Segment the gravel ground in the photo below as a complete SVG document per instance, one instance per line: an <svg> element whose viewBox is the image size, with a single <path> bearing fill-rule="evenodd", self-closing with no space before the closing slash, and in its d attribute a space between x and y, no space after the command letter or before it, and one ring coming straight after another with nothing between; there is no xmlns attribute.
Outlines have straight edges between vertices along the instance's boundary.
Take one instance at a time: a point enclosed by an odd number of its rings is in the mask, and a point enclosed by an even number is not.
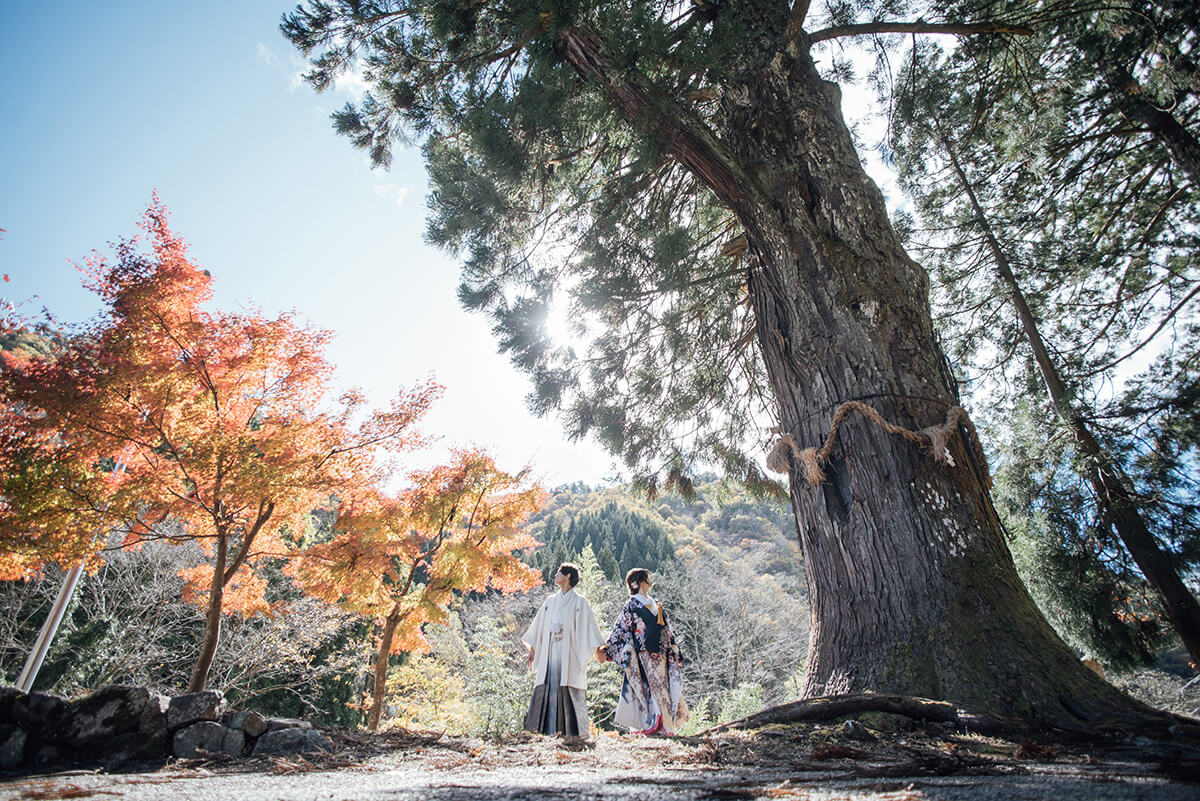
<svg viewBox="0 0 1200 801"><path fill-rule="evenodd" d="M605 735L588 745L571 745L532 735L489 741L450 738L428 733L395 732L375 737L349 732L336 736L337 752L324 757L190 761L124 774L78 771L15 778L0 782L0 799L47 799L76 798L185 801L265 801L271 798L304 801L477 801L481 799L580 799L682 801L731 801L741 799L794 799L866 801L1066 801L1200 801L1200 750L1167 743L1109 743L1102 748L1004 740L928 730L885 733L859 729L848 739L845 726L791 726L714 737L666 740Z"/></svg>
<svg viewBox="0 0 1200 801"><path fill-rule="evenodd" d="M662 769L647 777L640 771L601 769L576 770L560 767L443 771L374 763L362 767L285 776L266 774L214 774L203 771L168 770L132 776L66 775L24 780L0 787L0 797L16 799L105 798L189 801L286 799L290 801L418 801L478 801L484 799L529 799L535 801L570 799L705 801L712 799L811 799L815 801L950 801L1087 799L1091 801L1194 801L1200 797L1200 788L1154 777L1118 776L1105 771L1061 773L1049 766L1031 765L1032 771L1020 776L901 777L885 780L854 780L817 774L780 775L777 771L755 772Z"/></svg>

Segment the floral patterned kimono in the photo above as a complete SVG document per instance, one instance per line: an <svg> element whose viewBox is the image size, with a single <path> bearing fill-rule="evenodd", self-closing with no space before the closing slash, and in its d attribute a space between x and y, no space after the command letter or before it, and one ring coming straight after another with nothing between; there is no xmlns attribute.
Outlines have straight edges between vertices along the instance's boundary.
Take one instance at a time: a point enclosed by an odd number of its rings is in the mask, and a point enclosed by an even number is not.
<svg viewBox="0 0 1200 801"><path fill-rule="evenodd" d="M661 728L664 733L671 734L688 718L688 707L682 697L681 656L661 603L640 593L631 597L619 614L610 636L603 648L608 657L624 671L624 678L620 697L614 719L617 724L634 731L651 733Z"/></svg>

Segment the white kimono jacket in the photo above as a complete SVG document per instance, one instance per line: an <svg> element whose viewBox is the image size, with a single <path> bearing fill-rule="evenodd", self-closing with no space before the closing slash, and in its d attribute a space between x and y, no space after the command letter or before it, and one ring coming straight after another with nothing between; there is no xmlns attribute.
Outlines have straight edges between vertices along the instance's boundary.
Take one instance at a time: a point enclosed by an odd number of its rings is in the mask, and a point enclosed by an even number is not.
<svg viewBox="0 0 1200 801"><path fill-rule="evenodd" d="M535 686L546 682L548 660L553 634L561 623L562 674L559 678L559 686L586 689L586 665L604 639L589 603L572 589L564 593L556 591L545 600L522 638L523 644L534 649Z"/></svg>

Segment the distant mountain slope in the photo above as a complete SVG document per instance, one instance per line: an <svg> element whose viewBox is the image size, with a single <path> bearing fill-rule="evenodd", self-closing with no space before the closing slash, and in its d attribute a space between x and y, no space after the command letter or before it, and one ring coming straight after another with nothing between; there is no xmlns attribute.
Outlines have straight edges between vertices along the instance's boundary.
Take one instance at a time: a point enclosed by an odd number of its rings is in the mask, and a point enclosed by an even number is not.
<svg viewBox="0 0 1200 801"><path fill-rule="evenodd" d="M764 704L796 698L807 652L809 617L802 562L790 509L782 503L754 499L743 491L713 481L700 484L693 502L671 494L650 501L622 486L592 490L579 484L558 489L533 521L533 535L544 544L529 558L548 577L563 559L577 559L587 546L610 583L589 578L583 592L598 608L622 603L624 572L637 565L655 572L655 596L665 603L685 656L684 677L689 699L697 704L698 727L758 710ZM519 633L524 623L513 619L512 630ZM613 610L601 615L607 627Z"/></svg>
<svg viewBox="0 0 1200 801"><path fill-rule="evenodd" d="M743 490L714 481L698 485L696 499L689 502L676 495L661 496L651 501L633 494L626 485L593 490L578 484L557 489L532 524L532 534L543 544L529 559L548 579L560 562L579 553L589 543L608 578L619 578L634 565L659 571L674 560L748 561L758 572L800 577L802 564L791 511L784 503L752 498Z"/></svg>
<svg viewBox="0 0 1200 801"><path fill-rule="evenodd" d="M32 331L25 329L14 329L0 332L0 351L9 351L34 357L50 357L56 349L64 343L61 335L46 330Z"/></svg>

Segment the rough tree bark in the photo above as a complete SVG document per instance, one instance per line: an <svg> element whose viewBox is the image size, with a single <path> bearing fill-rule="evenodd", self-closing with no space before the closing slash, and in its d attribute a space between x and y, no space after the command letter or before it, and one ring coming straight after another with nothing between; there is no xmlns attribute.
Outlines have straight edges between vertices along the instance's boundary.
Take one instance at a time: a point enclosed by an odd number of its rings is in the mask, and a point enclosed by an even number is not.
<svg viewBox="0 0 1200 801"><path fill-rule="evenodd" d="M904 252L890 224L880 192L863 170L840 111L840 91L818 75L803 31L788 40L779 19L747 23L764 32L759 45L724 82L715 131L629 73L610 70L595 38L571 29L560 34L559 53L579 74L598 84L624 117L660 136L671 155L706 183L738 217L748 237L749 290L757 319L758 339L778 408L780 427L803 446L821 444L836 406L849 399L868 400L893 422L916 430L940 422L958 401L932 328L926 275ZM1017 575L990 498L986 470L962 437L950 443L955 468L940 467L914 446L854 417L843 428L825 484L812 488L793 464L790 493L805 559L813 622L805 697L864 692L892 693L955 701L976 712L1074 725L1139 707L1084 667L1042 618Z"/></svg>
<svg viewBox="0 0 1200 801"><path fill-rule="evenodd" d="M1158 592L1169 620L1176 630L1193 661L1200 665L1200 604L1183 581L1170 558L1146 526L1130 481L1096 437L1075 404L1040 334L1038 323L1030 309L1005 253L995 236L966 174L948 140L941 135L941 143L948 156L985 237L999 276L1007 290L1056 412L1072 432L1080 451L1088 460L1087 478L1092 487L1103 518L1109 521L1150 585Z"/></svg>

